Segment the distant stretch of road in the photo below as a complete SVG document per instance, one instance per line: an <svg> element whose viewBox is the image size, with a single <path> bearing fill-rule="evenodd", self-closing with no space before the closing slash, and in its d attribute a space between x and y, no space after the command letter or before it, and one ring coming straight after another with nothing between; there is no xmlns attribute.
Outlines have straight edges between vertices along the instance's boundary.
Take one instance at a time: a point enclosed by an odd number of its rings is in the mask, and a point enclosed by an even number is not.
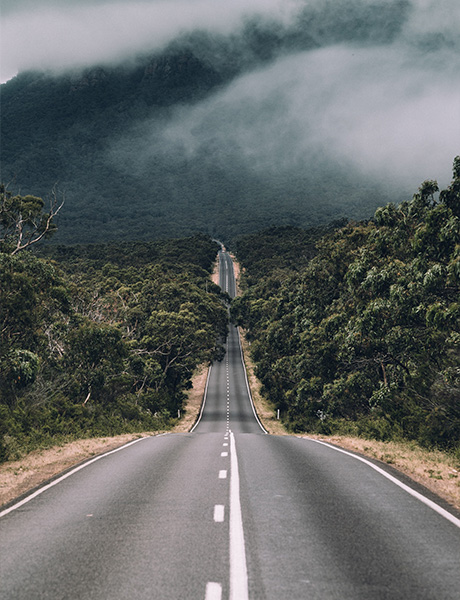
<svg viewBox="0 0 460 600"><path fill-rule="evenodd" d="M211 366L202 416L191 433L144 438L82 465L0 513L0 598L6 600L138 600L225 600L267 599L272 600L458 600L460 593L460 520L429 498L362 458L320 442L292 436L268 436L256 418L248 392L237 330L230 326L225 359ZM220 285L232 296L236 295L233 267L229 254L220 251Z"/></svg>

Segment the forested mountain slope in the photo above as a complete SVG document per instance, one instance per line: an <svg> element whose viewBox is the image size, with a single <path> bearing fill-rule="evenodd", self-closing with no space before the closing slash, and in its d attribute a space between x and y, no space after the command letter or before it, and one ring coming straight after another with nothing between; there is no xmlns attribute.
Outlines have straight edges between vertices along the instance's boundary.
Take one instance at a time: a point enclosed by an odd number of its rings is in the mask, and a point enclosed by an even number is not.
<svg viewBox="0 0 460 600"><path fill-rule="evenodd" d="M337 432L359 434L383 440L399 438L413 439L428 446L458 448L460 430L460 156L454 160L454 179L450 186L439 193L436 181L425 181L411 200L378 208L372 220L351 223L319 238L314 258L306 259L304 239L318 237L317 233L292 229L274 230L242 240L237 247L237 255L244 269L245 293L232 304L233 318L247 329L253 357L266 394L276 405L288 425L295 431ZM258 247L267 259L260 261Z"/></svg>
<svg viewBox="0 0 460 600"><path fill-rule="evenodd" d="M374 141L368 149L366 140L375 128L374 118L391 119L391 129L398 130L397 106L389 116L379 102L380 92L387 101L400 102L402 116L407 109L405 86L424 92L419 104L425 106L425 88L420 82L419 64L440 73L437 56L452 46L448 30L440 36L414 30L418 13L410 0L305 3L293 21L285 22L268 18L248 19L230 35L205 29L186 32L163 47L124 62L103 64L60 72L23 72L2 86L2 133L1 156L2 180L15 193L33 193L46 198L55 184L67 201L59 216L56 242L69 243L176 237L202 232L227 239L273 225L318 225L341 217L368 218L374 210L394 197L394 185L403 199L405 191L399 180L406 172L389 147L382 161ZM359 89L358 124L348 112ZM407 133L407 144L418 143L419 131ZM396 160L398 177L389 169ZM395 74L395 82L387 81L388 73ZM414 64L414 77L405 68ZM411 164L417 163L410 149Z"/></svg>
<svg viewBox="0 0 460 600"><path fill-rule="evenodd" d="M197 365L223 355L220 343L227 331L227 315L220 289L208 279L219 246L209 238L201 235L190 238L159 242L48 248L39 256L27 250L12 254L10 245L0 242L0 460L13 458L19 450L26 450L61 439L153 430L168 427L182 405L193 371Z"/></svg>

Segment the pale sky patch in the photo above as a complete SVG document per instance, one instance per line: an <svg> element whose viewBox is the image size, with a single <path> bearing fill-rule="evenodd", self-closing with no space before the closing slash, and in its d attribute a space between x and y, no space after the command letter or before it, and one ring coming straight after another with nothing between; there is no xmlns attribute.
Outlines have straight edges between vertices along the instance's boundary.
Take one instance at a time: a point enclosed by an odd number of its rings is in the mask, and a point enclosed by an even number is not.
<svg viewBox="0 0 460 600"><path fill-rule="evenodd" d="M243 19L257 15L285 22L289 21L304 3L300 0L153 0L91 2L52 2L28 2L24 0L15 6L10 1L3 7L1 49L1 81L7 81L19 71L28 70L60 70L122 60L140 53L159 49L182 33L200 29L227 34L241 26Z"/></svg>

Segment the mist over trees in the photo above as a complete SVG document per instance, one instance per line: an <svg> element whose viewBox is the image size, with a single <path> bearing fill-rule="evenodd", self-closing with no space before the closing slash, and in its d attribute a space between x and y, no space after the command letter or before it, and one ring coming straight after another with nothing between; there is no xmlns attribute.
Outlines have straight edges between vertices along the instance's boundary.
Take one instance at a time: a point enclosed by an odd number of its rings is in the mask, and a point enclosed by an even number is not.
<svg viewBox="0 0 460 600"><path fill-rule="evenodd" d="M43 71L24 71L2 86L2 179L14 193L47 196L55 185L67 200L58 218L57 242L88 242L123 239L147 239L205 233L227 239L272 225L318 225L342 217L369 218L378 206L406 198L423 177L438 177L455 153L457 101L456 11L449 20L439 6L410 0L373 1L357 0L350 2L295 2L285 18L272 3L258 4L255 13L225 25L223 13L215 15L215 27L204 17L213 7L201 2L203 27L194 24L181 32L173 28L160 45L160 32L142 37L142 45L125 60L94 55L93 63L45 64ZM231 9L242 14L242 3Z"/></svg>

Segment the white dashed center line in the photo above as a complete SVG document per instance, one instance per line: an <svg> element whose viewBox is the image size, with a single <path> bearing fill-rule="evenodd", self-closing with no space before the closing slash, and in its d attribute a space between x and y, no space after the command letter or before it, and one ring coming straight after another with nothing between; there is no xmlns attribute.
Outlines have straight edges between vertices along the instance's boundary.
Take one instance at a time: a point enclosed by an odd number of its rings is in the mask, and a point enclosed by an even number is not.
<svg viewBox="0 0 460 600"><path fill-rule="evenodd" d="M224 505L215 505L214 508L214 521L217 522L222 522L224 521L225 509Z"/></svg>
<svg viewBox="0 0 460 600"><path fill-rule="evenodd" d="M208 582L206 588L206 593L205 600L221 600L222 596L222 588L221 584L213 582Z"/></svg>

